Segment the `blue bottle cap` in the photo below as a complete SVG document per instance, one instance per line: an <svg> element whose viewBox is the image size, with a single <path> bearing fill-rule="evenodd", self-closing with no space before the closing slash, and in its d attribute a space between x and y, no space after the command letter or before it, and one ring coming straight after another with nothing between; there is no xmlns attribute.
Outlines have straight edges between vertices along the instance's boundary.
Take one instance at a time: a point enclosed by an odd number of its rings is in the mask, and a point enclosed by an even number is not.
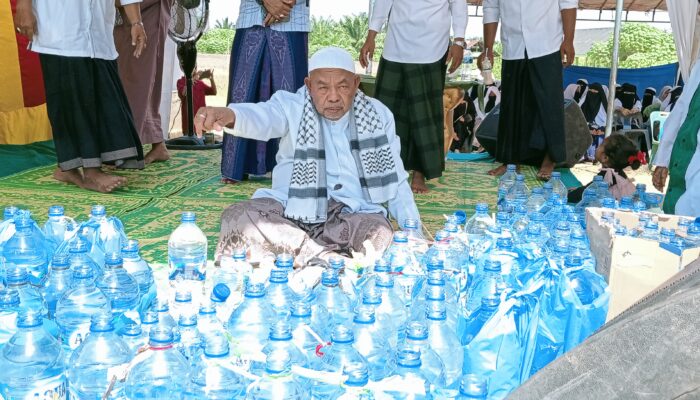
<svg viewBox="0 0 700 400"><path fill-rule="evenodd" d="M48 212L48 216L51 217L59 217L64 215L64 209L62 206L58 205L53 205L49 207Z"/></svg>
<svg viewBox="0 0 700 400"><path fill-rule="evenodd" d="M181 222L195 222L196 220L196 216L194 212L186 211L187 212L183 212L181 216Z"/></svg>
<svg viewBox="0 0 700 400"><path fill-rule="evenodd" d="M397 364L402 367L407 368L418 368L422 365L421 360L421 354L419 349L411 347L403 347L397 351Z"/></svg>
<svg viewBox="0 0 700 400"><path fill-rule="evenodd" d="M227 285L223 283L219 283L214 286L211 296L212 300L220 302L224 302L227 300L231 293L230 289ZM248 287L245 293L245 297L261 297L264 295L264 291L260 296L257 296L255 292L253 291L249 293Z"/></svg>
<svg viewBox="0 0 700 400"><path fill-rule="evenodd" d="M406 243L408 242L408 238L406 232L400 231L398 231L394 233L393 239L394 243Z"/></svg>
<svg viewBox="0 0 700 400"><path fill-rule="evenodd" d="M458 210L453 213L453 214L457 219L458 224L463 225L465 224L467 219L467 215L465 211L461 210Z"/></svg>
<svg viewBox="0 0 700 400"><path fill-rule="evenodd" d="M332 332L331 339L332 343L339 344L350 344L354 342L354 336L353 331L346 326L341 324L336 325Z"/></svg>
<svg viewBox="0 0 700 400"><path fill-rule="evenodd" d="M104 205L93 205L91 209L91 216L95 216L96 217L101 216L105 216L106 214L106 209Z"/></svg>
<svg viewBox="0 0 700 400"><path fill-rule="evenodd" d="M423 323L416 321L409 323L406 329L406 337L410 340L428 340L428 328Z"/></svg>

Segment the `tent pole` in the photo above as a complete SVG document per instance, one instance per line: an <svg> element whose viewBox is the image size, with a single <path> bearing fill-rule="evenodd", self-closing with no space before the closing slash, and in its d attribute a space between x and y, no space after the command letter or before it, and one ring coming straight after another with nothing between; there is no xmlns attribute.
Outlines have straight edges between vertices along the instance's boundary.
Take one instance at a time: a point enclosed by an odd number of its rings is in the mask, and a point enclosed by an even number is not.
<svg viewBox="0 0 700 400"><path fill-rule="evenodd" d="M623 9L623 0L617 0L616 6L615 25L614 30L613 45L612 62L610 74L607 115L605 134L606 137L611 136L614 117L615 87L617 79L617 74L619 58L620 33L621 27L621 21Z"/></svg>

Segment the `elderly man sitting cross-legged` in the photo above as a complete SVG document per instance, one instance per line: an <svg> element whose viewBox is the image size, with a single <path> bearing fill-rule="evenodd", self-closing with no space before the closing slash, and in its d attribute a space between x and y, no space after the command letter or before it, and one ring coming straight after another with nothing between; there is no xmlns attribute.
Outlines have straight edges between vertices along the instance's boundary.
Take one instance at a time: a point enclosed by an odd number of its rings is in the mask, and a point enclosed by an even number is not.
<svg viewBox="0 0 700 400"><path fill-rule="evenodd" d="M354 71L354 61L348 52L330 46L320 50L309 60L309 74L304 86L295 93L277 91L268 102L256 104L232 104L227 108L208 107L200 109L195 117L197 131L225 128L227 134L264 141L280 137L277 165L272 172L272 189L259 189L251 200L232 205L223 213L217 257L230 254L238 245L247 245L255 261L290 249L296 253L297 266L317 257L323 258L334 252L364 251L364 241L369 241L376 250L383 251L391 242L392 228L387 218L387 209L401 226L406 219L420 219L400 156L400 143L396 136L393 116L383 104L364 95L358 88L360 80Z"/></svg>

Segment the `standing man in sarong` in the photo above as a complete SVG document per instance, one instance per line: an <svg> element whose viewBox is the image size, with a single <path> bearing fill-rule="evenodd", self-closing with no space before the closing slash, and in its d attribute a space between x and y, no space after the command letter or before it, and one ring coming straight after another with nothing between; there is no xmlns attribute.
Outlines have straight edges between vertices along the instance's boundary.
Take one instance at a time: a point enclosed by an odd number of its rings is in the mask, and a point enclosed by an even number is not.
<svg viewBox="0 0 700 400"><path fill-rule="evenodd" d="M140 4L143 26L149 40L149 44L138 59L130 56L132 50L130 28L124 9L120 7L121 20L125 22L114 27L114 40L119 56L118 60L119 72L131 109L136 129L143 144L152 144L152 148L145 156L145 164L160 161L165 161L169 160L169 154L164 142L164 137L161 121L160 108L163 78L164 50L171 14L172 0L144 0ZM172 83L166 82L167 86Z"/></svg>
<svg viewBox="0 0 700 400"><path fill-rule="evenodd" d="M493 63L493 48L499 21L501 25L501 40L503 44L501 102L497 144L495 158L504 165L490 171L490 175L500 176L506 171L506 164L532 164L541 166L537 178L548 180L556 164L566 160L566 142L564 125L563 67L573 64L575 55L574 38L578 0L539 0L535 2L524 0L484 0L483 5L484 40L485 50L479 57L479 68L485 56Z"/></svg>
<svg viewBox="0 0 700 400"><path fill-rule="evenodd" d="M112 164L122 168L144 168L142 147L134 125L128 102L118 73L117 54L114 44L113 29L116 14L114 0L73 0L66 2L51 0L23 0L16 2L15 27L20 34L32 39L31 50L39 53L45 87L47 110L52 129L58 163L53 178L106 194L127 183L125 178L102 172L102 164ZM130 30L132 50L124 56L139 57L146 46L146 36L141 19L139 4L141 0L121 0Z"/></svg>
<svg viewBox="0 0 700 400"><path fill-rule="evenodd" d="M231 54L227 104L267 101L278 89L293 92L303 86L308 66L308 33L310 29L309 12L309 0L241 0L239 14ZM275 158L278 148L278 139L267 142L246 138L224 135L221 168L222 176L226 182L236 182L244 180L248 175L264 175L272 170L276 164Z"/></svg>
<svg viewBox="0 0 700 400"><path fill-rule="evenodd" d="M426 193L429 189L424 181L440 177L445 166L444 141L443 94L445 82L446 62L450 63L449 73L456 71L462 61L465 45L464 36L468 18L466 0L376 0L374 6L365 43L360 52L360 63L365 68L374 53L376 36L388 18L388 28L382 56L379 64L376 83L375 97L388 107L395 116L396 130L401 140L401 157L406 168L413 171L411 187L415 193ZM450 26L455 38L450 44Z"/></svg>

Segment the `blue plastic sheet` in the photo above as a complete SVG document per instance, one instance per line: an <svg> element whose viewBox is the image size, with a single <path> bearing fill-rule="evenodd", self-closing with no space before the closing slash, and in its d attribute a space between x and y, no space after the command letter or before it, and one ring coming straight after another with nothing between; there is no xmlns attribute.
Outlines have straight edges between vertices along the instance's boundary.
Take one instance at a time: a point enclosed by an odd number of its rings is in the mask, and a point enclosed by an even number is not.
<svg viewBox="0 0 700 400"><path fill-rule="evenodd" d="M656 88L658 94L662 87L667 85L674 86L678 75L678 63L645 68L633 69L618 69L617 83L630 83L636 86L638 94L641 98L645 88L650 87ZM589 83L597 82L608 86L610 75L610 68L600 68L576 66L572 66L564 69L564 88L570 84L575 83L579 79L587 79Z"/></svg>

